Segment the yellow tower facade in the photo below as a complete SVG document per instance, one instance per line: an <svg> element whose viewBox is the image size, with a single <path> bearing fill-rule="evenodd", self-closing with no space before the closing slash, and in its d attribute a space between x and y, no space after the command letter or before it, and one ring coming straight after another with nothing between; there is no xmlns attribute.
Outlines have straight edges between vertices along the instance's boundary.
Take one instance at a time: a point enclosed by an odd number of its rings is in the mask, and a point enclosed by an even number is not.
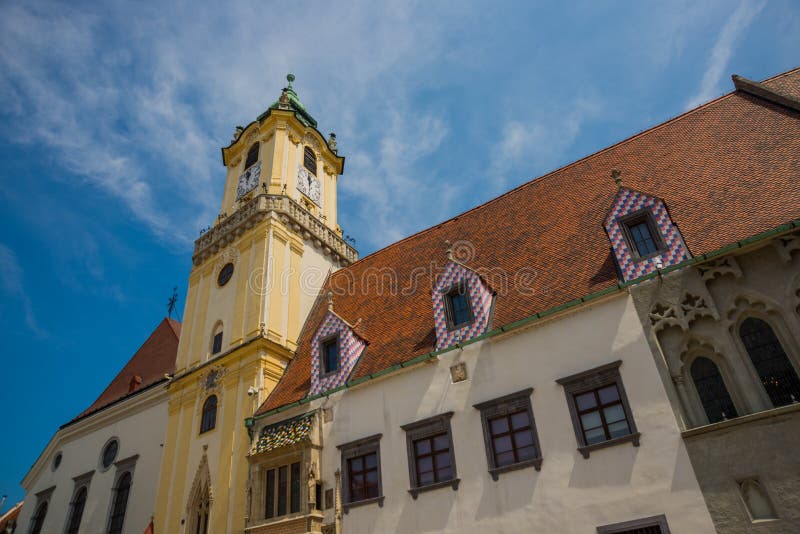
<svg viewBox="0 0 800 534"><path fill-rule="evenodd" d="M337 222L337 180L343 170L344 158L337 154L335 135L324 138L292 87L293 75L287 77L289 83L276 103L245 128L237 127L231 144L221 150L227 172L221 211L214 224L195 241L175 372L169 384L169 416L154 518L156 533L243 533L248 499L247 476L250 438L244 422L270 393L293 356L302 324L329 272L357 260L357 253L343 238Z"/></svg>

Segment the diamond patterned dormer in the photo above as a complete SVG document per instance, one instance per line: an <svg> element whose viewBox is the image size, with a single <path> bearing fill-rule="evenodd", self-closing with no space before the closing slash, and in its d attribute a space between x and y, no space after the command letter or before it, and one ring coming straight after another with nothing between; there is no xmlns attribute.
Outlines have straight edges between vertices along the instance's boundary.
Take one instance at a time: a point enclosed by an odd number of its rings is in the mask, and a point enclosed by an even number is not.
<svg viewBox="0 0 800 534"><path fill-rule="evenodd" d="M604 222L604 228L610 240L623 281L627 282L651 273L658 269L677 264L691 257L679 231L671 220L665 204L661 199L621 186L618 191L611 208Z"/></svg>
<svg viewBox="0 0 800 534"><path fill-rule="evenodd" d="M439 276L432 291L432 299L436 336L436 351L475 337L485 332L490 322L493 306L494 292L477 272L454 260L450 259Z"/></svg>
<svg viewBox="0 0 800 534"><path fill-rule="evenodd" d="M329 309L322 321L312 341L311 356L311 386L309 394L314 395L342 386L346 381L367 344L365 340L356 334L354 327Z"/></svg>

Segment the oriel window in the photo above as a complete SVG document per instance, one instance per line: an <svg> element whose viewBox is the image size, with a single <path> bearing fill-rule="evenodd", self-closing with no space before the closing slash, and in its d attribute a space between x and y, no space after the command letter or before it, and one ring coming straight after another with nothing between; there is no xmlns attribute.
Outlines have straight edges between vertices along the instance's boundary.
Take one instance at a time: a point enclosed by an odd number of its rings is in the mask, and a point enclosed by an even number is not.
<svg viewBox="0 0 800 534"><path fill-rule="evenodd" d="M267 469L265 477L265 518L269 519L301 512L302 510L301 495L302 479L300 462L295 462L289 465L283 465L275 468Z"/></svg>

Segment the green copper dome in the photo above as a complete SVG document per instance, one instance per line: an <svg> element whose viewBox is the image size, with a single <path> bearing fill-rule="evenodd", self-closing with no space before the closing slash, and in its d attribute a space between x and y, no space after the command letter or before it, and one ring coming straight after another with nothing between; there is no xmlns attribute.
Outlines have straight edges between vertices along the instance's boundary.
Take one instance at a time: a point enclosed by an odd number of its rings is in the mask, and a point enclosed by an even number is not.
<svg viewBox="0 0 800 534"><path fill-rule="evenodd" d="M291 109L295 112L298 119L307 126L317 128L317 121L310 115L294 90L291 83L295 80L295 76L291 72L287 76L288 86L284 88L280 99L272 104L267 110L259 116L257 120L261 120L273 109Z"/></svg>

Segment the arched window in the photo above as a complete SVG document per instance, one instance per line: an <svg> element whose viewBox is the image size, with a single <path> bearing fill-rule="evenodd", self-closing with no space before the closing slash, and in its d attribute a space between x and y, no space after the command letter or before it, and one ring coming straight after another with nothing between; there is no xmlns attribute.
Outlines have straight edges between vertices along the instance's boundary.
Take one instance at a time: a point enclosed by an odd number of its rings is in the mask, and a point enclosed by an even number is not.
<svg viewBox="0 0 800 534"><path fill-rule="evenodd" d="M214 395L209 396L203 405L200 434L215 428L217 408L217 397Z"/></svg>
<svg viewBox="0 0 800 534"><path fill-rule="evenodd" d="M221 352L222 348L223 338L223 327L222 323L218 323L215 327L212 335L211 344L211 354L215 355Z"/></svg>
<svg viewBox="0 0 800 534"><path fill-rule="evenodd" d="M108 534L121 534L127 507L128 498L130 491L132 478L130 472L125 472L119 477L114 495L111 514L110 518Z"/></svg>
<svg viewBox="0 0 800 534"><path fill-rule="evenodd" d="M42 529L47 512L48 508L48 502L44 500L37 508L32 519L31 524L30 534L41 534Z"/></svg>
<svg viewBox="0 0 800 534"><path fill-rule="evenodd" d="M70 514L66 532L66 534L78 534L87 498L87 490L86 485L77 490L70 507Z"/></svg>
<svg viewBox="0 0 800 534"><path fill-rule="evenodd" d="M246 160L245 165L245 170L257 162L259 157L259 151L260 147L259 143L255 143L248 151Z"/></svg>
<svg viewBox="0 0 800 534"><path fill-rule="evenodd" d="M317 171L317 165L316 156L314 152L310 147L306 146L304 149L304 167L310 172L315 175Z"/></svg>
<svg viewBox="0 0 800 534"><path fill-rule="evenodd" d="M800 380L787 355L769 323L757 318L749 317L741 324L739 332L742 341L766 391L775 407L783 406L800 400Z"/></svg>
<svg viewBox="0 0 800 534"><path fill-rule="evenodd" d="M717 365L709 359L704 357L698 357L693 362L690 369L692 378L709 422L714 423L726 419L737 417L738 414L726 387Z"/></svg>
<svg viewBox="0 0 800 534"><path fill-rule="evenodd" d="M208 534L209 522L210 500L208 489L206 486L197 496L193 506L193 514L194 528L188 531L193 534Z"/></svg>

